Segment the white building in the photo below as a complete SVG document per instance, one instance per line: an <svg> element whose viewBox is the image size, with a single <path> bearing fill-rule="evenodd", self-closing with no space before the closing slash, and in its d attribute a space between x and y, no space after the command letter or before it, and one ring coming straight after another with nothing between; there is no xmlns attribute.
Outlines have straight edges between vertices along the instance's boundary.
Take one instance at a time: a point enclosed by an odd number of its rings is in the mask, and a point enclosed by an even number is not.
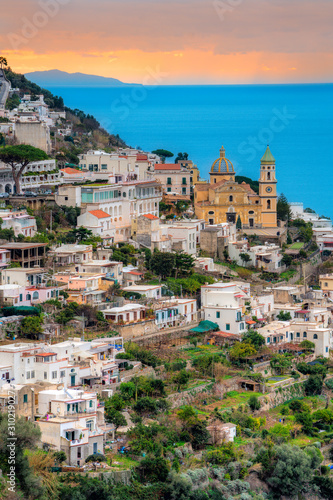
<svg viewBox="0 0 333 500"><path fill-rule="evenodd" d="M204 320L208 320L218 324L221 331L237 334L243 334L246 330L245 316L246 306L245 302L250 302L250 285L246 284L228 283L223 283L219 282L211 285L204 285L201 289L201 298Z"/></svg>
<svg viewBox="0 0 333 500"><path fill-rule="evenodd" d="M77 218L77 228L82 226L91 231L92 231L93 235L101 237L104 245L112 245L115 240L115 225L111 221L111 216L107 213L101 210L92 210L84 213Z"/></svg>
<svg viewBox="0 0 333 500"><path fill-rule="evenodd" d="M61 184L61 174L54 159L46 160L30 163L23 171L20 183L22 193L25 191L35 190L42 187L49 188ZM11 168L0 162L0 193L6 192L9 193L14 193L16 192L14 180L12 176L12 172Z"/></svg>
<svg viewBox="0 0 333 500"><path fill-rule="evenodd" d="M148 298L155 299L160 299L162 295L162 286L160 285L138 285L136 284L131 286L125 287L122 289L126 292L133 293L137 293Z"/></svg>
<svg viewBox="0 0 333 500"><path fill-rule="evenodd" d="M99 405L96 393L88 393L81 390L69 390L65 388L61 390L47 390L39 392L38 397L38 410L41 417L38 421L38 425L41 431L41 441L49 446L52 450L63 451L66 453L67 461L68 465L82 466L89 455L97 453L104 454L104 437L106 430L104 416L104 407Z"/></svg>
<svg viewBox="0 0 333 500"><path fill-rule="evenodd" d="M245 266L251 266L267 272L281 272L285 267L282 263L282 254L281 249L278 245L266 243L265 245L260 245L251 247L247 241L247 240L238 241L228 243L228 251L230 259L236 261L238 265ZM250 260L247 262L243 261L241 257L242 254L247 254Z"/></svg>
<svg viewBox="0 0 333 500"><path fill-rule="evenodd" d="M35 217L31 216L24 210L10 210L0 209L0 217L2 220L1 229L13 229L16 238L19 234L23 234L26 237L32 237L36 234L37 230L36 220Z"/></svg>

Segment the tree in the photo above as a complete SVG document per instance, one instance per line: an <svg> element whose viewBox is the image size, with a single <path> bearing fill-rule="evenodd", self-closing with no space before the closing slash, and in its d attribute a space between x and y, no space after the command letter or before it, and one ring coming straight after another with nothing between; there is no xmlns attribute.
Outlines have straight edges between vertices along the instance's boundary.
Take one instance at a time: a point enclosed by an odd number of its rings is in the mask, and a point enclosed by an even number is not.
<svg viewBox="0 0 333 500"><path fill-rule="evenodd" d="M149 397L142 397L137 400L137 401L133 406L133 410L141 415L146 415L153 414L157 413L157 402L156 400Z"/></svg>
<svg viewBox="0 0 333 500"><path fill-rule="evenodd" d="M173 380L177 385L177 390L179 391L181 387L186 385L187 384L190 377L190 374L184 369L183 369L174 376Z"/></svg>
<svg viewBox="0 0 333 500"><path fill-rule="evenodd" d="M67 460L67 457L64 451L57 451L53 453L53 456L56 463L60 465Z"/></svg>
<svg viewBox="0 0 333 500"><path fill-rule="evenodd" d="M3 68L8 66L8 63L6 58L2 56L0 56L0 66L2 70Z"/></svg>
<svg viewBox="0 0 333 500"><path fill-rule="evenodd" d="M271 366L275 371L277 373L280 375L284 374L286 370L290 368L292 363L291 358L282 354L277 354L271 359L270 364Z"/></svg>
<svg viewBox="0 0 333 500"><path fill-rule="evenodd" d="M93 235L92 231L82 226L74 230L75 238L80 242L81 242L88 239L92 237Z"/></svg>
<svg viewBox="0 0 333 500"><path fill-rule="evenodd" d="M253 395L249 398L248 403L248 404L252 411L259 410L261 406L261 404L257 396L255 395Z"/></svg>
<svg viewBox="0 0 333 500"><path fill-rule="evenodd" d="M194 260L193 256L186 253L181 252L177 252L175 255L175 277L177 278L179 272L182 274L190 273L194 266Z"/></svg>
<svg viewBox="0 0 333 500"><path fill-rule="evenodd" d="M171 152L167 150L163 149L157 149L153 151L152 152L152 153L158 155L156 156L160 156L163 163L164 163L165 159L166 158L170 158L174 156L175 155Z"/></svg>
<svg viewBox="0 0 333 500"><path fill-rule="evenodd" d="M287 221L291 220L292 216L289 203L288 202L286 197L282 192L278 199L277 206L277 218L282 221Z"/></svg>
<svg viewBox="0 0 333 500"><path fill-rule="evenodd" d="M291 255L284 253L281 260L282 264L284 264L288 267L290 267L293 262L293 257Z"/></svg>
<svg viewBox="0 0 333 500"><path fill-rule="evenodd" d="M236 225L236 229L240 229L242 228L242 224L240 216L240 214L237 219Z"/></svg>
<svg viewBox="0 0 333 500"><path fill-rule="evenodd" d="M251 259L251 258L249 254L245 253L240 253L240 258L245 265L252 260Z"/></svg>
<svg viewBox="0 0 333 500"><path fill-rule="evenodd" d="M304 340L300 343L300 347L303 348L308 349L306 350L311 350L315 349L315 344L312 342L308 340Z"/></svg>
<svg viewBox="0 0 333 500"><path fill-rule="evenodd" d="M6 146L0 149L0 160L7 165L11 167L12 171L12 175L15 183L16 193L19 194L21 193L20 181L24 169L28 167L32 162L45 160L48 159L48 155L40 149L29 145L15 145L13 146Z"/></svg>
<svg viewBox="0 0 333 500"><path fill-rule="evenodd" d="M169 468L166 460L162 457L148 457L140 461L140 465L135 469L140 478L140 482L145 483L151 483L166 482L169 472Z"/></svg>
<svg viewBox="0 0 333 500"><path fill-rule="evenodd" d="M127 426L127 422L126 419L123 414L119 411L112 407L105 407L105 412L106 420L114 425L117 432L118 427L123 427Z"/></svg>
<svg viewBox="0 0 333 500"><path fill-rule="evenodd" d="M313 465L311 456L296 446L292 446L285 444L275 448L274 466L270 476L267 480L268 483L278 495L288 496L292 497L296 495L307 491L313 474Z"/></svg>
<svg viewBox="0 0 333 500"><path fill-rule="evenodd" d="M178 162L183 160L186 161L188 160L188 153L180 153L182 152L178 153L177 157L176 158L175 163L179 163Z"/></svg>
<svg viewBox="0 0 333 500"><path fill-rule="evenodd" d="M281 310L277 316L277 319L281 321L290 321L292 319L289 311L285 312Z"/></svg>
<svg viewBox="0 0 333 500"><path fill-rule="evenodd" d="M182 409L178 410L177 414L181 421L186 422L195 421L197 418L197 414L193 407L189 405L185 405Z"/></svg>
<svg viewBox="0 0 333 500"><path fill-rule="evenodd" d="M246 342L236 342L232 348L230 350L230 356L231 360L235 361L238 360L243 360L257 353L257 351L255 347L251 344Z"/></svg>
<svg viewBox="0 0 333 500"><path fill-rule="evenodd" d="M305 392L307 396L320 395L322 391L323 383L322 377L319 375L310 375L307 381L305 382L304 387Z"/></svg>
<svg viewBox="0 0 333 500"><path fill-rule="evenodd" d="M119 411L123 410L125 408L126 404L123 398L119 393L115 393L114 395L107 400L105 402L105 408L107 408L109 407Z"/></svg>
<svg viewBox="0 0 333 500"><path fill-rule="evenodd" d="M169 252L164 253L157 251L153 253L150 263L150 269L156 274L163 278L170 277L175 267L176 259L176 255L172 253L167 253Z"/></svg>
<svg viewBox="0 0 333 500"><path fill-rule="evenodd" d="M197 420L188 427L187 430L190 436L190 441L193 447L193 448L197 449L207 444L209 439L210 439L210 435L206 427L206 423L202 421L198 420Z"/></svg>
<svg viewBox="0 0 333 500"><path fill-rule="evenodd" d="M243 337L242 342L248 343L252 344L255 348L257 350L259 350L264 344L265 346L265 338L255 330L248 330L247 332L243 334Z"/></svg>
<svg viewBox="0 0 333 500"><path fill-rule="evenodd" d="M25 337L30 339L37 340L39 335L43 333L43 329L42 327L43 321L40 317L36 316L27 316L22 320L21 325L21 335Z"/></svg>

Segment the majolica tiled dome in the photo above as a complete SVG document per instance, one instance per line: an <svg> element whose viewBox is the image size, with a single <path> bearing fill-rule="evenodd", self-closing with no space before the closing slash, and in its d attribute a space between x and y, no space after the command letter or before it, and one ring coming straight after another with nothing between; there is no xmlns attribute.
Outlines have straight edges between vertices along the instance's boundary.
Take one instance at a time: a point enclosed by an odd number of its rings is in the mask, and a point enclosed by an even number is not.
<svg viewBox="0 0 333 500"><path fill-rule="evenodd" d="M234 168L232 162L225 157L225 150L223 146L220 150L220 156L221 157L216 160L215 160L211 168L211 173L227 173L225 174L231 173L231 174L235 173Z"/></svg>

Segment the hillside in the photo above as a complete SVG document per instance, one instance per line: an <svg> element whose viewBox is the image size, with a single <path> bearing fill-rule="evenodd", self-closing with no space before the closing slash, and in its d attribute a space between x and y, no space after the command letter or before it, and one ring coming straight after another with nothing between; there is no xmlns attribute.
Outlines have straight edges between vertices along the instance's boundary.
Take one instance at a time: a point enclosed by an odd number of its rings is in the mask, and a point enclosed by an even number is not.
<svg viewBox="0 0 333 500"><path fill-rule="evenodd" d="M25 76L33 82L42 86L69 86L100 87L118 87L138 85L134 83L126 83L114 78L110 78L94 75L86 74L78 72L74 73L70 73L54 69L55 70L39 71L28 73Z"/></svg>
<svg viewBox="0 0 333 500"><path fill-rule="evenodd" d="M107 151L111 151L116 147L126 147L126 143L117 135L110 134L105 130L101 126L97 119L93 116L78 109L73 109L66 107L62 97L55 95L50 91L27 79L25 75L14 72L11 68L6 68L5 72L7 79L11 82L12 88L20 88L20 96L26 93L30 93L33 101L39 93L44 95L44 100L50 108L59 111L66 110L66 124L71 123L74 136L74 141L66 141L62 138L57 139L57 151L55 155L57 159L67 161L71 163L78 163L77 155L85 152L91 149L97 149L102 148ZM19 97L14 94L11 98L7 99L6 108L11 109L15 108L19 103ZM55 133L51 129L51 135Z"/></svg>

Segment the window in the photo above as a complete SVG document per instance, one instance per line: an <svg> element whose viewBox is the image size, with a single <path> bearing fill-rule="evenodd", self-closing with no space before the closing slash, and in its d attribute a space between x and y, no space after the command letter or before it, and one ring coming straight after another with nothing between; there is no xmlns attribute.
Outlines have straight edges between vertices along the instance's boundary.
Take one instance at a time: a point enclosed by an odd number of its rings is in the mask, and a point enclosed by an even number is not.
<svg viewBox="0 0 333 500"><path fill-rule="evenodd" d="M270 174L270 172L268 172L267 175L267 179L270 180L271 179Z"/></svg>
<svg viewBox="0 0 333 500"><path fill-rule="evenodd" d="M167 179L167 185L171 185L172 184L172 180L169 176Z"/></svg>
<svg viewBox="0 0 333 500"><path fill-rule="evenodd" d="M101 169L106 170L107 168L107 164L102 164L101 167Z"/></svg>
<svg viewBox="0 0 333 500"><path fill-rule="evenodd" d="M52 371L52 379L56 379L57 377L57 371Z"/></svg>
<svg viewBox="0 0 333 500"><path fill-rule="evenodd" d="M241 319L241 312L237 312L237 321L240 321Z"/></svg>
<svg viewBox="0 0 333 500"><path fill-rule="evenodd" d="M326 353L328 353L328 347L326 347Z"/></svg>
<svg viewBox="0 0 333 500"><path fill-rule="evenodd" d="M23 300L23 294L20 294L19 297L20 302L24 301Z"/></svg>
<svg viewBox="0 0 333 500"><path fill-rule="evenodd" d="M214 215L215 212L213 211L209 211L208 214L210 215Z"/></svg>
<svg viewBox="0 0 333 500"><path fill-rule="evenodd" d="M167 189L167 192L171 192L171 188L169 186Z"/></svg>
<svg viewBox="0 0 333 500"><path fill-rule="evenodd" d="M94 401L90 400L89 405L90 408L94 407L93 406L93 402Z"/></svg>
<svg viewBox="0 0 333 500"><path fill-rule="evenodd" d="M31 378L35 378L35 371L33 371L35 370L31 371Z"/></svg>
<svg viewBox="0 0 333 500"><path fill-rule="evenodd" d="M218 312L220 311L216 312L216 318L218 318L219 320L220 316L220 312Z"/></svg>
<svg viewBox="0 0 333 500"><path fill-rule="evenodd" d="M313 337L313 339L318 339L318 335L316 334L314 334Z"/></svg>
<svg viewBox="0 0 333 500"><path fill-rule="evenodd" d="M328 287L328 283L327 282L323 285L326 287Z"/></svg>
<svg viewBox="0 0 333 500"><path fill-rule="evenodd" d="M26 372L26 379L30 379L30 372Z"/></svg>
<svg viewBox="0 0 333 500"><path fill-rule="evenodd" d="M229 196L229 202L233 202L233 196L231 196L233 195Z"/></svg>
<svg viewBox="0 0 333 500"><path fill-rule="evenodd" d="M240 323L240 330L244 330L244 323Z"/></svg>
<svg viewBox="0 0 333 500"><path fill-rule="evenodd" d="M182 178L182 184L185 185L187 184L187 182L186 178Z"/></svg>
<svg viewBox="0 0 333 500"><path fill-rule="evenodd" d="M271 343L270 342L270 338L268 336L267 340L267 344Z"/></svg>
<svg viewBox="0 0 333 500"><path fill-rule="evenodd" d="M23 403L27 403L28 401L28 396L29 395L25 394L23 396Z"/></svg>
<svg viewBox="0 0 333 500"><path fill-rule="evenodd" d="M269 200L267 200L267 209L270 210L271 208L271 201Z"/></svg>
<svg viewBox="0 0 333 500"><path fill-rule="evenodd" d="M183 187L182 190L182 194L185 195L186 195L186 187Z"/></svg>
<svg viewBox="0 0 333 500"><path fill-rule="evenodd" d="M307 332L303 332L303 338L306 338L307 336Z"/></svg>
<svg viewBox="0 0 333 500"><path fill-rule="evenodd" d="M296 335L297 338L300 338L300 332L297 332Z"/></svg>
<svg viewBox="0 0 333 500"><path fill-rule="evenodd" d="M230 324L226 324L226 331L230 331Z"/></svg>
<svg viewBox="0 0 333 500"><path fill-rule="evenodd" d="M288 339L288 335L289 335L287 330L286 333L286 339Z"/></svg>
<svg viewBox="0 0 333 500"><path fill-rule="evenodd" d="M65 377L65 370L61 370L63 371L60 371L60 378Z"/></svg>
<svg viewBox="0 0 333 500"><path fill-rule="evenodd" d="M47 378L47 372L44 372L44 380L48 379Z"/></svg>

